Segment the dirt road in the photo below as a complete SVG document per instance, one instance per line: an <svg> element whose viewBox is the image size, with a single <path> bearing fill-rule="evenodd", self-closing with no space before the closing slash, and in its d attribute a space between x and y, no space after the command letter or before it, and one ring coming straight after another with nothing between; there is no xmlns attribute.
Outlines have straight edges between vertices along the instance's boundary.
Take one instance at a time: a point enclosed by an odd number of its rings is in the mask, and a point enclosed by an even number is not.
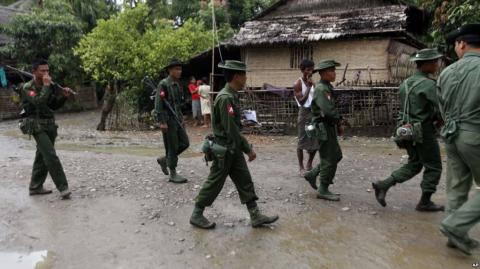
<svg viewBox="0 0 480 269"><path fill-rule="evenodd" d="M351 138L341 142L344 154L333 190L342 194L342 201L337 203L317 200L314 192L304 180L297 175L295 149L296 137L252 137L258 154L258 159L250 165L260 199L259 206L267 212L280 214L280 220L275 226L253 230L249 225L248 212L240 203L233 184L229 180L214 206L206 211L207 216L217 222L217 228L212 231L197 230L189 225L188 220L199 188L209 172L199 153L200 142L207 130L189 129L192 145L189 151L181 157L179 170L190 179L189 184L179 185L167 183L154 159L163 151L159 132L113 132L99 133L94 130L98 112L58 115L59 130L58 151L73 191L72 200L60 201L57 193L41 197L29 197L27 188L34 155L34 142L19 134L15 121L0 122L0 268L281 268L363 268L368 269L405 268L414 269L445 268L449 269L472 268L472 264L480 260L480 251L476 251L472 257L466 257L445 247L445 239L437 229L444 214L417 213L414 209L420 195L419 178L393 188L387 198L388 206L382 209L376 202L370 187L371 181L384 178L405 159L403 151L396 149L389 139ZM438 192L433 198L436 202L445 204L445 181L443 177ZM471 236L479 238L480 232L476 227ZM53 188L51 180L47 179L46 187Z"/></svg>

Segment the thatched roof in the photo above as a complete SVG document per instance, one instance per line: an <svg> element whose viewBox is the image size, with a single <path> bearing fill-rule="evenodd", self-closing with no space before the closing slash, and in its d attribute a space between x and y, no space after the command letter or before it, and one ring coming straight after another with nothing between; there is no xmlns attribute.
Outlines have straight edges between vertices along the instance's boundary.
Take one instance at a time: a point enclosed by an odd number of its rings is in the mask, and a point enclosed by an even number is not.
<svg viewBox="0 0 480 269"><path fill-rule="evenodd" d="M368 5L361 5L369 1L337 0L283 0L273 6L253 20L246 22L240 30L227 44L235 46L246 46L285 43L291 44L360 36L388 35L393 36L406 36L411 37L410 33L415 32L420 29L418 22L422 20L423 13L415 8L400 4L393 4L389 1L371 0ZM340 2L344 2L346 8L337 8L333 5Z"/></svg>

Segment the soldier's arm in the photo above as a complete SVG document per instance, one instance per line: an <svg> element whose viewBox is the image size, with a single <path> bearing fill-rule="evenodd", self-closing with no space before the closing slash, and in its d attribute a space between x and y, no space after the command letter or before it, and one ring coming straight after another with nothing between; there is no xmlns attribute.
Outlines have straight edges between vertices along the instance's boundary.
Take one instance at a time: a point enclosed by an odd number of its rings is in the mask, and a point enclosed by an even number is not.
<svg viewBox="0 0 480 269"><path fill-rule="evenodd" d="M42 87L41 91L37 93L30 88L28 84L27 84L23 87L22 91L22 94L25 100L35 106L39 106L42 105L47 104L51 94L52 94L52 90L50 86L46 86Z"/></svg>
<svg viewBox="0 0 480 269"><path fill-rule="evenodd" d="M315 99L314 97L314 101L318 107L320 107L327 121L332 122L335 124L337 124L341 121L341 117L338 111L333 103L328 99L327 94L326 92L320 89L316 89L314 93ZM331 99L334 96L330 96Z"/></svg>
<svg viewBox="0 0 480 269"><path fill-rule="evenodd" d="M67 99L63 94L52 95L50 102L49 103L49 107L54 110L56 110L64 106L65 103Z"/></svg>
<svg viewBox="0 0 480 269"><path fill-rule="evenodd" d="M155 95L155 113L157 122L164 124L167 122L168 118L168 113L166 110L166 108L162 98L166 98L167 92L166 88L160 83L158 87L157 88ZM164 97L160 96L163 95Z"/></svg>
<svg viewBox="0 0 480 269"><path fill-rule="evenodd" d="M218 103L219 105L222 125L225 131L227 136L232 144L246 154L248 154L251 152L251 148L246 138L242 135L239 127L235 121L235 116L233 108L233 100L229 98L225 98L220 99Z"/></svg>

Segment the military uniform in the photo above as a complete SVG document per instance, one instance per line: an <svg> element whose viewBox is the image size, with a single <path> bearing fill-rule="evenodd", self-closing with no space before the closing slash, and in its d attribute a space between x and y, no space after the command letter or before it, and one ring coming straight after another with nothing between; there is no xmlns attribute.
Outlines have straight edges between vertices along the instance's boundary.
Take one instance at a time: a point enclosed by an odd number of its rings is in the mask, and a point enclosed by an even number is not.
<svg viewBox="0 0 480 269"><path fill-rule="evenodd" d="M323 199L335 201L339 200L338 195L331 193L328 189L329 185L333 184L333 180L335 176L338 164L343 157L342 152L337 137L337 129L342 119L335 105L335 99L333 93L333 87L330 82L322 80L316 85L314 96L311 107L312 111L312 122L316 124L322 124L326 133L326 137L319 139L319 143L320 163L313 169L305 174L305 178L316 190L316 179L319 174L320 178L320 186L317 197ZM326 60L319 62L314 71L318 71L339 66L340 64L332 60Z"/></svg>
<svg viewBox="0 0 480 269"><path fill-rule="evenodd" d="M377 199L382 206L386 206L385 196L388 189L398 183L402 183L411 179L418 174L424 169L423 179L421 183L422 197L416 208L419 211L443 211L444 207L435 205L430 199L432 194L436 192L436 188L440 180L442 169L440 150L438 141L436 128L434 124L439 118L438 103L438 99L436 95L436 82L426 73L418 71L405 80L400 86L399 92L401 108L399 114L399 127L405 124L415 125L421 128L421 137L416 138L415 141L405 141L399 142L401 147L407 150L409 162L393 172L387 179L373 183ZM424 49L415 53L410 61L429 61L438 60L444 56L435 49Z"/></svg>
<svg viewBox="0 0 480 269"><path fill-rule="evenodd" d="M178 156L189 147L189 140L183 122L182 122L181 126L177 120L183 120L181 108L183 104L184 98L182 89L179 83L169 76L160 82L155 97L155 110L156 118L159 123L166 123L168 127L167 131L163 133L163 138L166 156L156 160L160 164L165 175L170 175L169 181L176 183L185 183L187 180L176 173L176 169L178 162ZM165 101L168 102L175 113L177 118L168 109ZM173 61L167 68L181 64Z"/></svg>
<svg viewBox="0 0 480 269"><path fill-rule="evenodd" d="M30 120L32 123L28 132L35 139L37 146L35 158L33 166L31 180L29 189L31 195L40 194L44 194L52 192L43 189L43 185L49 173L58 190L62 193L62 197L67 198L70 193L68 190L68 183L61 163L56 153L54 146L58 127L55 123L54 114L54 109L60 108L66 100L64 96L58 96L53 93L53 86L37 86L33 80L26 83L23 87L21 92L22 104L28 118L23 120Z"/></svg>
<svg viewBox="0 0 480 269"><path fill-rule="evenodd" d="M446 68L441 74L438 81L438 94L441 113L445 120L445 125L441 132L446 141L447 161L447 194L448 200L447 211L450 215L441 222L441 230L449 239L450 245L456 247L468 255L473 247L478 246L477 242L469 237L468 233L472 227L480 221L480 194L475 194L470 200L468 197L473 181L480 186L480 78L480 54L478 50L465 53L461 59ZM458 38L463 41L480 43L480 24L470 24L460 28L449 35L450 43Z"/></svg>
<svg viewBox="0 0 480 269"><path fill-rule="evenodd" d="M227 149L224 156L220 156L214 155L214 159L207 179L204 183L196 199L196 205L190 221L191 224L201 228L212 228L216 225L208 221L203 215L204 208L212 204L222 189L228 175L236 186L242 204L247 204L252 220L252 226L256 227L276 221L278 217L269 217L261 215L255 201L258 200L250 173L243 153L247 154L251 153L252 149L245 137L241 133L241 114L238 93L227 83L224 88L219 92L214 102L212 117L212 126L214 137L214 142ZM236 61L226 61L226 64L219 64L220 68L245 72L246 68L243 63Z"/></svg>

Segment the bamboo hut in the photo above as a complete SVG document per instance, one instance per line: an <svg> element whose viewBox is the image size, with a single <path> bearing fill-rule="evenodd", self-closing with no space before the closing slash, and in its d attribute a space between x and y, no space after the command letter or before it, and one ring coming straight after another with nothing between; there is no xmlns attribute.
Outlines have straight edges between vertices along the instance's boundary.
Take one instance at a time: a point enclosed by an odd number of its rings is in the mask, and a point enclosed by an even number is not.
<svg viewBox="0 0 480 269"><path fill-rule="evenodd" d="M308 58L317 62L322 59L333 58L345 65L349 64L344 78L349 82L374 81L400 81L413 71L413 67L408 60L409 55L423 46L414 36L424 31L424 13L418 8L407 5L400 1L384 0L281 0L254 18L245 23L240 30L226 45L240 49L242 59L249 66L249 87L260 88L266 83L281 87L290 87L299 76L298 66L302 59Z"/></svg>

